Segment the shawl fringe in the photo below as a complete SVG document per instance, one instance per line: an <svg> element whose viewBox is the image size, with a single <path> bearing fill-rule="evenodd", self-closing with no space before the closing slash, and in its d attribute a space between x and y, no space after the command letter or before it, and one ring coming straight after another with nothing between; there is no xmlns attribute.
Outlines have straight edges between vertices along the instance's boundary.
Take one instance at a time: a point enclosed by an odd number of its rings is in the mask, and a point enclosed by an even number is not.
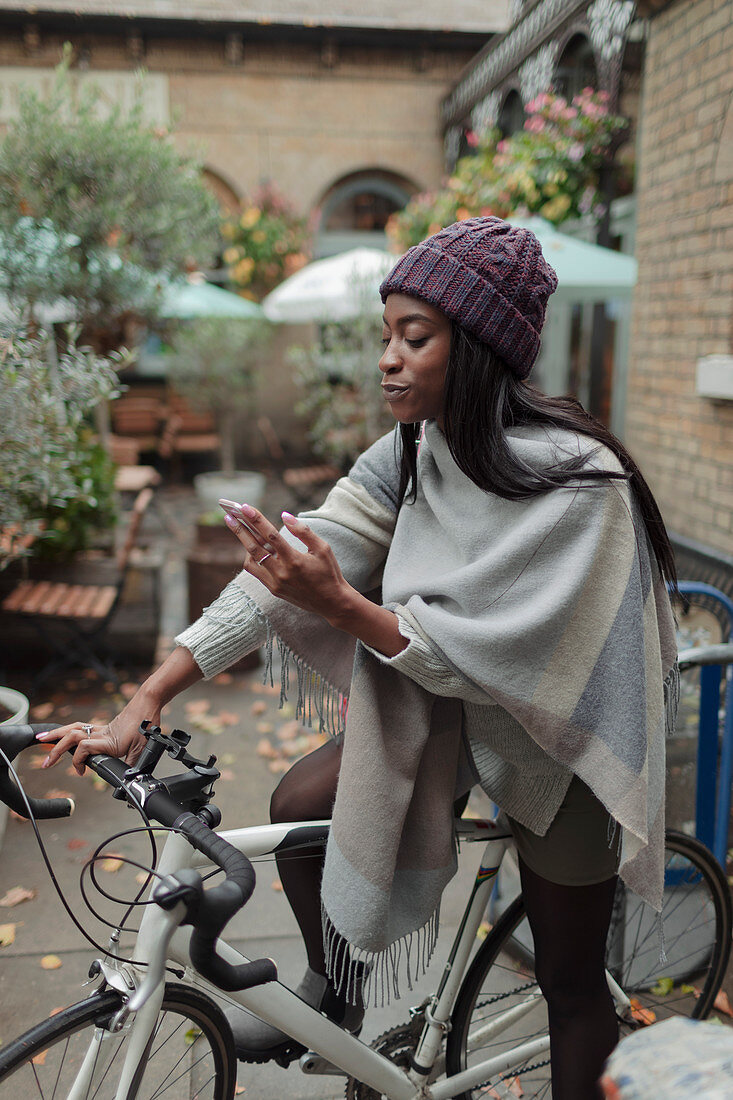
<svg viewBox="0 0 733 1100"><path fill-rule="evenodd" d="M677 658L673 664L663 683L665 714L665 733L667 737L671 737L675 730L680 693L680 673Z"/></svg>
<svg viewBox="0 0 733 1100"><path fill-rule="evenodd" d="M291 684L291 672L295 673L297 685L297 698L295 704L295 717L312 727L316 717L320 729L335 738L344 733L348 698L310 664L292 650L273 629L267 616L262 616L267 632L265 647L265 666L262 680L274 687L274 650L277 645L280 667L280 690L279 705L281 709L287 700Z"/></svg>
<svg viewBox="0 0 733 1100"><path fill-rule="evenodd" d="M400 982L404 981L408 990L412 991L415 983L424 975L432 959L439 933L439 906L423 926L395 941L380 951L369 951L356 947L345 939L334 926L322 904L321 915L327 974L337 993L345 998L348 1004L357 1004L360 994L366 1007L383 1007L401 996Z"/></svg>

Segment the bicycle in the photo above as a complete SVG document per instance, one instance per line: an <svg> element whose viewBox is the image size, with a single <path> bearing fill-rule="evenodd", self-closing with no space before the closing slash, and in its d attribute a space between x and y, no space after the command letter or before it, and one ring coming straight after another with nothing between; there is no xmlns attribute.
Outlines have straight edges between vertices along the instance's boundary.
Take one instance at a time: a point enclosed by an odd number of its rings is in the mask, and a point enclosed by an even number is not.
<svg viewBox="0 0 733 1100"><path fill-rule="evenodd" d="M107 957L93 961L90 976L98 985L85 999L36 1025L0 1050L0 1099L35 1096L74 1100L150 1100L162 1096L232 1100L238 1065L222 1002L235 1002L293 1036L285 1065L297 1060L302 1073L344 1075L347 1100L403 1100L550 1095L547 1020L532 968L532 945L520 896L511 903L482 942L477 938L500 864L513 840L501 820L459 820L458 843L482 842L486 848L436 992L410 1012L410 1020L366 1045L280 985L272 959L248 960L219 937L229 918L246 903L255 885L251 860L278 852L315 851L326 843L329 821L265 825L216 833L220 815L211 800L218 773L213 756L205 763L187 753L188 735L178 730L167 736L154 726L145 730L148 744L134 769L105 754L88 759L89 766L140 812L147 827L155 820L168 832L145 910L130 959L116 955L114 932ZM624 1031L673 1015L707 1017L724 976L731 945L731 902L727 882L717 862L701 843L682 834L668 833L666 840L665 930L667 959L661 964L656 915L637 897L619 887L608 945L607 978ZM43 726L0 729L0 798L18 812L40 818L68 815L73 807L69 799L28 799L17 785L11 762ZM187 769L161 781L152 774L165 752ZM225 881L205 889L200 871L212 865L225 873Z"/></svg>

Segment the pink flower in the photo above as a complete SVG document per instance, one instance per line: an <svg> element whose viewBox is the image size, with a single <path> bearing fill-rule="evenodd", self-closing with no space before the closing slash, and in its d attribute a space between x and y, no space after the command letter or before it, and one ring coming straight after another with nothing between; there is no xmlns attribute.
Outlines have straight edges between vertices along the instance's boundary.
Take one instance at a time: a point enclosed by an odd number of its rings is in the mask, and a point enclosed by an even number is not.
<svg viewBox="0 0 733 1100"><path fill-rule="evenodd" d="M567 120L571 120L577 117L578 112L576 108L572 107L567 107L562 113L563 119Z"/></svg>
<svg viewBox="0 0 733 1100"><path fill-rule="evenodd" d="M584 146L579 143L573 143L568 150L568 157L572 162L577 163L583 158L584 152Z"/></svg>
<svg viewBox="0 0 733 1100"><path fill-rule="evenodd" d="M524 129L530 132L539 133L545 131L545 122L540 116L533 116L525 121Z"/></svg>
<svg viewBox="0 0 733 1100"><path fill-rule="evenodd" d="M506 139L501 139L497 144L496 149L498 153L503 153L507 150L508 143Z"/></svg>
<svg viewBox="0 0 733 1100"><path fill-rule="evenodd" d="M474 131L469 130L465 132L465 138L467 143L470 147L474 148L478 145L479 141L478 137Z"/></svg>

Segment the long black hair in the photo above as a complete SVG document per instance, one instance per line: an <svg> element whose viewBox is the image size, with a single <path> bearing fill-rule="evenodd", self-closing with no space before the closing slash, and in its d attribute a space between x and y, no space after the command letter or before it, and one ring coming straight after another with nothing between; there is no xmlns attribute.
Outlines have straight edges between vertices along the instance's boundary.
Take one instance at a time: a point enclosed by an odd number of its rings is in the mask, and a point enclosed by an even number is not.
<svg viewBox="0 0 733 1100"><path fill-rule="evenodd" d="M516 376L490 347L454 322L446 374L443 431L452 457L464 474L480 488L509 500L526 499L578 480L623 479L631 484L662 577L676 589L675 557L656 501L638 467L622 443L572 397L550 397ZM623 472L583 468L588 456L574 455L540 471L519 459L507 440L507 429L531 424L568 430L587 437L608 448L620 462ZM417 488L417 424L401 424L401 473L399 499L407 504L415 499Z"/></svg>

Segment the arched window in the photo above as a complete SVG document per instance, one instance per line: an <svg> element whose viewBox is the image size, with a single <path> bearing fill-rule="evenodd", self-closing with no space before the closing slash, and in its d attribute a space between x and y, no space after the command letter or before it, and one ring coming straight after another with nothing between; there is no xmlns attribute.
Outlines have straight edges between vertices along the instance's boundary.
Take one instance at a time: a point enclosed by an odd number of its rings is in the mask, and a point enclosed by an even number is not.
<svg viewBox="0 0 733 1100"><path fill-rule="evenodd" d="M359 246L385 248L387 244L385 226L390 215L402 209L416 189L410 182L391 173L375 170L356 173L341 179L328 190L321 203L321 214L315 242L315 254L319 257L330 255Z"/></svg>
<svg viewBox="0 0 733 1100"><path fill-rule="evenodd" d="M598 78L595 61L591 44L585 35L578 33L570 38L559 60L553 82L556 92L564 97L569 101L586 87L598 88Z"/></svg>
<svg viewBox="0 0 733 1100"><path fill-rule="evenodd" d="M497 124L503 138L508 137L523 128L526 116L523 103L520 95L517 90L512 89L505 98L499 113Z"/></svg>

